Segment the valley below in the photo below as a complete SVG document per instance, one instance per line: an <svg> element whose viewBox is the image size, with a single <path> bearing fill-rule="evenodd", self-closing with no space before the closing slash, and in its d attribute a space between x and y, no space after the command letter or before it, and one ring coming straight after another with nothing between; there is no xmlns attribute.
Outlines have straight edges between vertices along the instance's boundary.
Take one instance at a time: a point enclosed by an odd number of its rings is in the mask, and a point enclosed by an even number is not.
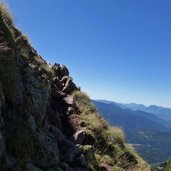
<svg viewBox="0 0 171 171"><path fill-rule="evenodd" d="M93 102L101 116L105 118L111 125L119 127L123 129L125 133L125 138L127 143L132 145L136 150L139 154L141 156L149 163L153 165L160 163L167 160L171 155L171 130L170 126L171 124L170 120L171 114L171 109L155 106L145 107L144 105L128 104L121 104L113 102L101 100L93 101Z"/></svg>

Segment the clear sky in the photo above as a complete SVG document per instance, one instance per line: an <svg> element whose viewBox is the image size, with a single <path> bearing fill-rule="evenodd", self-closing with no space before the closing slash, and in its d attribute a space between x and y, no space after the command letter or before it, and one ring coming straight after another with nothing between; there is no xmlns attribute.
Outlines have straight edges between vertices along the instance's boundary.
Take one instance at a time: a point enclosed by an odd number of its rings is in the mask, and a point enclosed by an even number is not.
<svg viewBox="0 0 171 171"><path fill-rule="evenodd" d="M51 63L57 62L65 65L69 68L71 75L76 83L94 99L103 99L129 103L130 102L142 103L148 105L153 104L171 107L171 0L8 0L8 4L15 17L15 22L17 26L22 32L28 36L30 41L33 46L40 54L46 60Z"/></svg>

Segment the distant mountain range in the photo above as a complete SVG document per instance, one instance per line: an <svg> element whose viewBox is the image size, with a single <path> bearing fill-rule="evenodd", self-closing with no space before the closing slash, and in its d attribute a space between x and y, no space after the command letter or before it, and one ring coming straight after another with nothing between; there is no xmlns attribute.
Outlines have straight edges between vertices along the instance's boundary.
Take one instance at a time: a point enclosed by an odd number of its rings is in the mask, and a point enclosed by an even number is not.
<svg viewBox="0 0 171 171"><path fill-rule="evenodd" d="M166 108L161 106L152 105L147 107L141 104L129 103L131 104L116 104L119 106L124 109L129 109L135 111L139 110L144 111L146 112L155 114L156 116L168 122L171 122L171 110L170 108Z"/></svg>
<svg viewBox="0 0 171 171"><path fill-rule="evenodd" d="M98 111L111 125L118 126L124 129L127 143L132 144L142 157L150 163L157 163L161 162L165 160L171 156L171 109L157 106L151 106L147 107L141 104L129 103L131 104L123 104L110 101L102 100L92 100Z"/></svg>

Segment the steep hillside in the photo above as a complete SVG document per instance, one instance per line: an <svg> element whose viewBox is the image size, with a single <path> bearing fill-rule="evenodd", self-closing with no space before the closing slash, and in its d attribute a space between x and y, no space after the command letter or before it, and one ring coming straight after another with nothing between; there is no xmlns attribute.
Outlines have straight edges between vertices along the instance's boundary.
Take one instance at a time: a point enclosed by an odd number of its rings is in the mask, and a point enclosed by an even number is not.
<svg viewBox="0 0 171 171"><path fill-rule="evenodd" d="M171 129L167 128L167 123L163 120L157 117L153 114L141 111L134 111L126 109L123 109L118 106L117 103L108 102L104 101L93 101L93 102L97 108L97 109L106 120L112 125L116 125L123 128L126 134L126 141L129 143L133 144L140 155L147 161L152 164L162 162L166 160L171 156Z"/></svg>
<svg viewBox="0 0 171 171"><path fill-rule="evenodd" d="M171 109L169 108L162 107L160 106L152 105L147 107L141 104L129 103L131 104L120 104L118 103L117 105L124 109L128 109L136 111L139 110L150 113L155 114L155 115L163 120L164 120L169 123L168 124L170 127L171 119Z"/></svg>
<svg viewBox="0 0 171 171"><path fill-rule="evenodd" d="M27 38L19 31L14 26L10 15L2 3L0 6L0 171L86 171L90 170L95 171L125 171L148 171L150 166L145 162L136 154L132 148L124 144L124 136L122 130L111 127L100 117L95 108L91 103L90 99L73 83L73 79L69 75L69 70L63 65L55 64L51 67L31 46Z"/></svg>

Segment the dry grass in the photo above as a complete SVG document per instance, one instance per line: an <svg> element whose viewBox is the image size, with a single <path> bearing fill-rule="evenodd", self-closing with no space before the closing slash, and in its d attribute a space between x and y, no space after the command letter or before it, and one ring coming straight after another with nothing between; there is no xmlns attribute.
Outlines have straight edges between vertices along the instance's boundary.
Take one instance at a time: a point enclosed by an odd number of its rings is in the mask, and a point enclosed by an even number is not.
<svg viewBox="0 0 171 171"><path fill-rule="evenodd" d="M147 162L144 161L137 153L134 148L131 144L126 144L125 152L130 152L135 158L138 162L137 166L132 170L135 171L144 171L145 167L146 169L146 171L150 171L151 170L150 167Z"/></svg>
<svg viewBox="0 0 171 171"><path fill-rule="evenodd" d="M9 26L12 26L13 24L13 20L14 18L8 7L7 3L5 1L1 0L0 1L0 15L5 23Z"/></svg>
<svg viewBox="0 0 171 171"><path fill-rule="evenodd" d="M53 79L52 78L54 74L54 72L52 68L39 56L35 56L34 59L35 64L42 70L42 74L45 73L48 77L49 79Z"/></svg>
<svg viewBox="0 0 171 171"><path fill-rule="evenodd" d="M135 168L140 171L144 170L148 171L148 164L141 159L137 154L132 147L128 146L125 146L124 142L125 138L124 137L124 133L122 129L117 127L112 127L109 125L107 123L97 112L89 97L84 93L80 91L77 91L73 93L74 100L78 109L78 113L81 119L84 123L85 125L84 129L89 133L90 133L95 137L96 141L94 145L95 151L96 152L94 162L92 159L91 165L93 169L93 167L96 160L99 164L105 164L111 167L112 166L114 170L118 167L118 169L129 169L129 168L133 169ZM128 161L130 157L132 157L132 161ZM125 161L122 157L122 156L127 159ZM138 160L138 165L137 163Z"/></svg>
<svg viewBox="0 0 171 171"><path fill-rule="evenodd" d="M105 120L98 118L100 117L96 114L98 113L90 113L92 114L82 115L82 119L84 120L86 128L92 131L95 136L97 136L97 133L100 133L103 129L107 127L107 124Z"/></svg>
<svg viewBox="0 0 171 171"><path fill-rule="evenodd" d="M95 112L96 110L93 104L92 104L90 99L87 94L80 91L77 91L73 92L74 101L75 101L80 113L83 115L86 114L84 115Z"/></svg>
<svg viewBox="0 0 171 171"><path fill-rule="evenodd" d="M124 133L122 129L117 127L109 127L109 128L105 130L105 128L102 132L102 137L108 142L119 143L123 143L124 141Z"/></svg>

